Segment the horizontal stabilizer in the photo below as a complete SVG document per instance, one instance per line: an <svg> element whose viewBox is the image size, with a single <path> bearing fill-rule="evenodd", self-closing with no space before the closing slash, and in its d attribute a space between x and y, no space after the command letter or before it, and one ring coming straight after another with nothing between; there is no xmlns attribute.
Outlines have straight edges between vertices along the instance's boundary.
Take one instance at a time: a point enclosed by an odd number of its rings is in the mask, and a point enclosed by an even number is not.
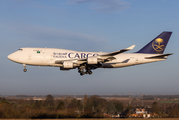
<svg viewBox="0 0 179 120"><path fill-rule="evenodd" d="M144 58L146 59L161 59L166 57L170 55L173 55L173 53L169 53L171 54L164 54L155 56L149 57Z"/></svg>

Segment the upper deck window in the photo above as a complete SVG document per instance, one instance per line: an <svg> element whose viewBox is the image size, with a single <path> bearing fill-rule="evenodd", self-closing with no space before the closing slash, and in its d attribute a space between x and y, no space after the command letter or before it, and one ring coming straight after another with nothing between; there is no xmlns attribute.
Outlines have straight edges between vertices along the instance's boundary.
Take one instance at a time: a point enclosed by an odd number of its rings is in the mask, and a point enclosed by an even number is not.
<svg viewBox="0 0 179 120"><path fill-rule="evenodd" d="M19 49L19 51L23 51L23 49Z"/></svg>

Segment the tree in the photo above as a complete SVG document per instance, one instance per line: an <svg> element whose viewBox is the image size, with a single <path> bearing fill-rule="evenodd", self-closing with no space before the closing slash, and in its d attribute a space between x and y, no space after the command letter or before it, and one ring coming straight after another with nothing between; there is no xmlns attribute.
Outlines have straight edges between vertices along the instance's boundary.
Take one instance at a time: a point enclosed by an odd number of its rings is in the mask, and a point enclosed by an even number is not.
<svg viewBox="0 0 179 120"><path fill-rule="evenodd" d="M109 102L107 108L107 112L110 114L114 114L116 111L115 105L111 102Z"/></svg>
<svg viewBox="0 0 179 120"><path fill-rule="evenodd" d="M57 106L57 110L64 110L65 109L65 105L63 101L60 100Z"/></svg>
<svg viewBox="0 0 179 120"><path fill-rule="evenodd" d="M158 103L155 101L154 103L153 101L152 108L152 112L159 114L159 110L160 110Z"/></svg>
<svg viewBox="0 0 179 120"><path fill-rule="evenodd" d="M87 101L87 95L85 94L83 102L84 107Z"/></svg>
<svg viewBox="0 0 179 120"><path fill-rule="evenodd" d="M68 106L69 109L74 109L81 110L82 108L82 104L80 100L74 99L73 99Z"/></svg>
<svg viewBox="0 0 179 120"><path fill-rule="evenodd" d="M109 100L115 105L116 111L117 112L122 112L124 109L124 104L118 100Z"/></svg>
<svg viewBox="0 0 179 120"><path fill-rule="evenodd" d="M78 110L82 110L83 108L83 106L81 100L77 100L77 106Z"/></svg>
<svg viewBox="0 0 179 120"><path fill-rule="evenodd" d="M40 101L36 100L35 103L35 105L34 105L36 109L40 109L42 104L42 103L41 99Z"/></svg>
<svg viewBox="0 0 179 120"><path fill-rule="evenodd" d="M102 111L106 108L107 104L107 101L104 99L99 97L99 96L93 95L95 96L90 96L92 97L88 98L86 103L84 107L85 111L90 111L94 112L95 110L95 112Z"/></svg>
<svg viewBox="0 0 179 120"><path fill-rule="evenodd" d="M46 96L45 105L48 106L54 106L54 97L52 95L48 95Z"/></svg>

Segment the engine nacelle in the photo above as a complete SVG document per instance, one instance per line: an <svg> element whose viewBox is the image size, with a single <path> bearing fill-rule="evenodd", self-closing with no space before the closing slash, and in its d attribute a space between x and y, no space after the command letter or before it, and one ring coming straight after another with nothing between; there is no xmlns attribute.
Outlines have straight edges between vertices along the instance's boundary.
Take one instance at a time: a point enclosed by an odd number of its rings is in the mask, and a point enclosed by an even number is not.
<svg viewBox="0 0 179 120"><path fill-rule="evenodd" d="M65 61L64 60L63 67L64 68L73 68L74 67L73 62Z"/></svg>
<svg viewBox="0 0 179 120"><path fill-rule="evenodd" d="M98 63L98 59L93 57L94 58L88 58L87 61L88 64L97 64Z"/></svg>

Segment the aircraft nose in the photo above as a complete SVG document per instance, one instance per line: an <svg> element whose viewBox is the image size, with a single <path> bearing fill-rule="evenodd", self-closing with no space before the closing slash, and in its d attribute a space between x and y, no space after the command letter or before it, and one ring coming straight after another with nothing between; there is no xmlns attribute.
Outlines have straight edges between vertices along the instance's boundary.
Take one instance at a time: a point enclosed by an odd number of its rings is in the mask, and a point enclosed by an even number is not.
<svg viewBox="0 0 179 120"><path fill-rule="evenodd" d="M13 52L15 53L11 53L11 54L7 56L8 59L14 62L15 62L19 63L20 61L19 57L19 53L17 52Z"/></svg>
<svg viewBox="0 0 179 120"><path fill-rule="evenodd" d="M14 56L15 55L11 54L7 56L8 59L12 61L14 61Z"/></svg>
<svg viewBox="0 0 179 120"><path fill-rule="evenodd" d="M11 54L6 57L10 60L12 60L12 54Z"/></svg>

